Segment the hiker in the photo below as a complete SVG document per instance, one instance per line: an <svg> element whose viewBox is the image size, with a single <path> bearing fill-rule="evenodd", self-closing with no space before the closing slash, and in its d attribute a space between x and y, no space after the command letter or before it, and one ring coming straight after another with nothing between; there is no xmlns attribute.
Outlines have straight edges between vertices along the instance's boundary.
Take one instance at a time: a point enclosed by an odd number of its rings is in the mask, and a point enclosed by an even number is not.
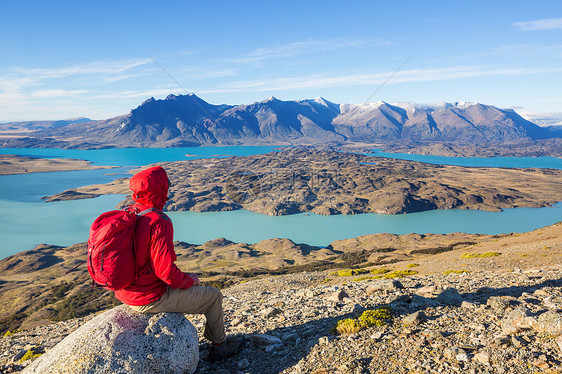
<svg viewBox="0 0 562 374"><path fill-rule="evenodd" d="M191 314L204 314L206 318L204 335L212 344L209 359L213 361L222 359L238 353L244 345L244 339L226 338L225 332L221 290L211 287L201 286L197 275L182 272L175 264L176 256L173 245L173 225L169 218L162 210L168 198L169 180L166 172L161 166L154 166L136 174L129 180L129 187L133 191L132 198L135 203L127 208L129 212L137 214L151 208L155 209L138 218L135 231L135 252L140 269L138 277L132 284L115 292L115 297L138 312L146 313L175 312Z"/></svg>

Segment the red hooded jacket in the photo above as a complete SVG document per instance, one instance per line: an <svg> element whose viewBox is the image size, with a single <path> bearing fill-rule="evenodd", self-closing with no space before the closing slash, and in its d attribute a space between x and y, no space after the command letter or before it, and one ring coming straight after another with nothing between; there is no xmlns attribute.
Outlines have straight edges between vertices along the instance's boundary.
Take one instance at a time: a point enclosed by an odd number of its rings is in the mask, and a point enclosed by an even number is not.
<svg viewBox="0 0 562 374"><path fill-rule="evenodd" d="M157 209L138 218L135 233L135 239L137 263L140 267L140 274L133 284L123 289L115 291L116 298L128 305L140 306L149 304L159 299L164 293L168 287L186 289L193 285L193 279L187 274L181 271L175 264L176 256L173 246L173 226L171 220L162 211L167 199L169 181L165 170L159 166L146 169L136 174L130 179L129 186L133 193L132 197L135 203L128 209L132 212L138 213L150 208Z"/></svg>

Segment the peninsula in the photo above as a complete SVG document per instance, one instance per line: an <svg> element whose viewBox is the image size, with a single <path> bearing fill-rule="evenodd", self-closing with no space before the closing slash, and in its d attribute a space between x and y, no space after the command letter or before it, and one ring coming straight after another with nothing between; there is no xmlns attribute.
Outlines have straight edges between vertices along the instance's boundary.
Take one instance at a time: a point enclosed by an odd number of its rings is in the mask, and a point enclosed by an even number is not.
<svg viewBox="0 0 562 374"><path fill-rule="evenodd" d="M160 163L168 172L171 183L170 197L166 209L170 211L188 211L205 212L244 209L268 215L283 215L307 212L325 215L371 213L397 214L439 209L474 209L498 211L504 208L525 207L545 207L562 201L562 170L530 168L523 169L507 168L447 166L332 151L327 149L292 147L262 155L192 160ZM48 197L50 201L89 197L109 193L129 194L127 179L121 179L105 185L87 186L70 190ZM120 206L130 203L126 199Z"/></svg>

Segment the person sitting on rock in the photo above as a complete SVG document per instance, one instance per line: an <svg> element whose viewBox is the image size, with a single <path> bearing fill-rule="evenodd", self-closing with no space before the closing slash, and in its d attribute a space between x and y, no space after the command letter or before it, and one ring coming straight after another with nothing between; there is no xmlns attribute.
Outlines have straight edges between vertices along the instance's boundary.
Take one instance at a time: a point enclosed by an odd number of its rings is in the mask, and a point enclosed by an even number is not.
<svg viewBox="0 0 562 374"><path fill-rule="evenodd" d="M221 290L211 287L201 286L197 275L182 272L175 264L176 256L173 244L173 225L169 217L162 210L168 198L168 191L170 184L166 171L161 166L154 166L136 174L129 180L129 186L133 193L132 198L135 203L127 208L128 212L137 213L153 208L154 210L138 218L135 233L135 252L140 270L137 279L130 285L115 292L115 297L136 311L144 313L177 312L191 314L204 314L206 318L204 336L213 344L208 358L212 361L223 359L238 353L245 343L243 338L226 338L225 332Z"/></svg>

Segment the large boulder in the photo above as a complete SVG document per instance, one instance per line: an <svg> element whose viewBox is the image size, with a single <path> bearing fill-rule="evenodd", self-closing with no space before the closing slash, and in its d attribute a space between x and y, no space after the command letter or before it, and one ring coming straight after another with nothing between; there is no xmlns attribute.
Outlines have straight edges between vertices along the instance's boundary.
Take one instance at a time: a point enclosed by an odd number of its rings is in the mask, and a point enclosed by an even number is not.
<svg viewBox="0 0 562 374"><path fill-rule="evenodd" d="M27 367L22 373L54 373L83 374L154 373L194 373L199 359L198 336L195 327L181 313L140 314L125 305L121 305L93 318Z"/></svg>

